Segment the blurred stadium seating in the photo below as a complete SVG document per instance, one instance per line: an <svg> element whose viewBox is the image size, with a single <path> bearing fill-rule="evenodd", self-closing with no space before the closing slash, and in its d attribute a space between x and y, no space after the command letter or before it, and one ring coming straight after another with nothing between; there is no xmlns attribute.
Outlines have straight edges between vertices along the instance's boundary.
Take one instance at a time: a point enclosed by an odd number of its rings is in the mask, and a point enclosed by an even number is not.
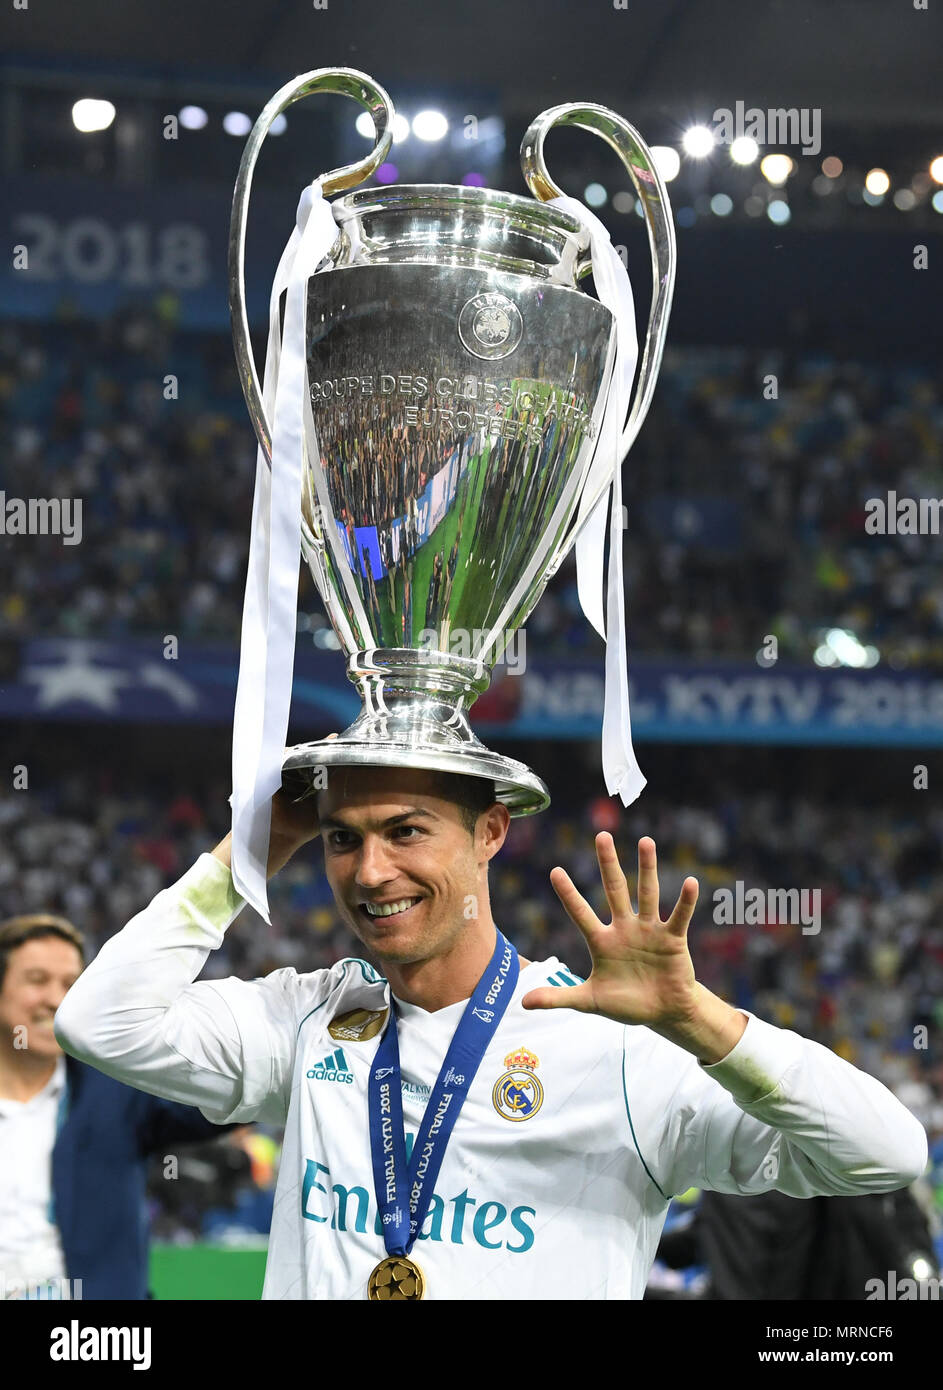
<svg viewBox="0 0 943 1390"><path fill-rule="evenodd" d="M666 356L652 412L626 468L626 572L630 650L648 655L752 658L764 634L777 635L780 657L808 662L828 628L849 629L894 670L943 668L943 588L935 536L866 535L864 502L870 497L943 495L943 385L938 371L899 364L880 367L797 353L760 355L730 350L674 349ZM172 302L103 321L0 325L0 446L8 495L23 496L40 459L48 494L84 498L84 549L71 551L51 536L15 555L10 538L0 542L9 575L0 599L0 635L119 637L154 632L238 641L254 474L254 447L226 336L174 329ZM579 609L572 555L527 625L541 653L577 654L595 641ZM305 566L300 599L313 627L329 627ZM180 398L165 401L162 382L173 372ZM776 375L778 399L764 400L761 382Z"/></svg>

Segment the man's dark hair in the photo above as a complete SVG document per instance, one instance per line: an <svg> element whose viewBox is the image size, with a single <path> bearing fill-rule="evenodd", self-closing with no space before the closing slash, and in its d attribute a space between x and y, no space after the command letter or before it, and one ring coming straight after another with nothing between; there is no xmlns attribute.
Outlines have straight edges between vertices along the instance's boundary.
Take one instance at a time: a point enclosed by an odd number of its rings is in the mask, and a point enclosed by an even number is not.
<svg viewBox="0 0 943 1390"><path fill-rule="evenodd" d="M0 923L0 990L2 990L11 954L14 950L32 940L53 937L60 938L77 948L84 966L85 960L84 939L81 932L66 918L55 914L40 913L18 915Z"/></svg>
<svg viewBox="0 0 943 1390"><path fill-rule="evenodd" d="M471 835L474 836L478 817L493 805L496 799L494 781L470 775L440 773L435 776L434 794L457 804L460 808L462 822Z"/></svg>
<svg viewBox="0 0 943 1390"><path fill-rule="evenodd" d="M433 771L429 773L431 794L459 805L462 823L473 837L478 817L496 802L495 785L493 780L465 774L457 774ZM296 796L295 780L290 773L283 776L283 786L292 798ZM309 787L304 794L317 796L317 792Z"/></svg>

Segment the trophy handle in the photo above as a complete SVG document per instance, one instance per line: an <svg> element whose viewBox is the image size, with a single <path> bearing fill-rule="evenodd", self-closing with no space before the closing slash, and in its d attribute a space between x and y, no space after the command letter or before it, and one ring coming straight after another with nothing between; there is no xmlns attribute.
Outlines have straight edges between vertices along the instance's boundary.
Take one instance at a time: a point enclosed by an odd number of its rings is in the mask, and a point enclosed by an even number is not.
<svg viewBox="0 0 943 1390"><path fill-rule="evenodd" d="M229 239L229 301L236 360L241 384L256 436L270 467L272 458L271 430L265 414L250 338L245 298L244 265L245 233L251 182L260 147L276 117L295 101L316 93L335 93L354 98L370 112L376 131L376 143L371 153L359 162L334 169L319 179L324 195L355 187L372 175L388 154L392 141L393 105L386 91L363 72L347 68L312 70L292 80L277 91L262 110L251 131L242 156L234 192Z"/></svg>
<svg viewBox="0 0 943 1390"><path fill-rule="evenodd" d="M547 172L543 148L546 135L555 125L573 125L600 136L616 151L628 173L643 208L649 239L653 278L653 296L635 396L622 432L622 458L633 443L649 410L662 357L676 274L676 240L667 191L649 148L636 129L616 113L598 104L567 103L550 108L535 119L523 137L520 154L522 171L532 195L544 202L564 193ZM583 523L574 524L547 574L548 580L571 548ZM599 489L584 512L585 520L609 484L608 480Z"/></svg>

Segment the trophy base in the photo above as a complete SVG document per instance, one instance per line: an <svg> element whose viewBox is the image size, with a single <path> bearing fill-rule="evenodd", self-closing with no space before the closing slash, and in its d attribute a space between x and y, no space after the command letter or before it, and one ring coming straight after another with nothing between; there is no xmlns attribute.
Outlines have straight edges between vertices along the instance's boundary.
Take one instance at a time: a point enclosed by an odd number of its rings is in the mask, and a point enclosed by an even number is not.
<svg viewBox="0 0 943 1390"><path fill-rule="evenodd" d="M495 797L515 816L531 815L548 807L551 798L544 782L524 764L494 752L481 743L468 724L467 707L489 686L490 670L481 660L461 658L445 652L401 648L364 650L350 655L347 674L360 691L364 706L358 718L339 735L289 748L282 766L285 789L307 795L325 787L324 770L333 767L396 767L478 777L495 782Z"/></svg>
<svg viewBox="0 0 943 1390"><path fill-rule="evenodd" d="M496 753L477 740L456 750L407 742L371 743L347 737L343 735L293 746L287 749L283 767L283 786L292 791L302 787L301 796L312 794L324 784L317 771L337 767L389 767L412 768L444 773L479 777L494 781L496 800L504 804L512 817L535 814L550 805L550 795L545 783L523 763Z"/></svg>

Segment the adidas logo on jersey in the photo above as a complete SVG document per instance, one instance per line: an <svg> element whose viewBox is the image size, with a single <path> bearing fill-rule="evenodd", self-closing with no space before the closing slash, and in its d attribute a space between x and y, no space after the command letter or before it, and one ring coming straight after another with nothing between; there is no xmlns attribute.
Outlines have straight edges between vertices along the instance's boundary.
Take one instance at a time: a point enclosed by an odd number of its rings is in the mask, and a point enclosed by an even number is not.
<svg viewBox="0 0 943 1390"><path fill-rule="evenodd" d="M306 1073L308 1079L332 1081L344 1084L353 1084L354 1077L347 1064L343 1049L339 1048L334 1053L330 1054Z"/></svg>

